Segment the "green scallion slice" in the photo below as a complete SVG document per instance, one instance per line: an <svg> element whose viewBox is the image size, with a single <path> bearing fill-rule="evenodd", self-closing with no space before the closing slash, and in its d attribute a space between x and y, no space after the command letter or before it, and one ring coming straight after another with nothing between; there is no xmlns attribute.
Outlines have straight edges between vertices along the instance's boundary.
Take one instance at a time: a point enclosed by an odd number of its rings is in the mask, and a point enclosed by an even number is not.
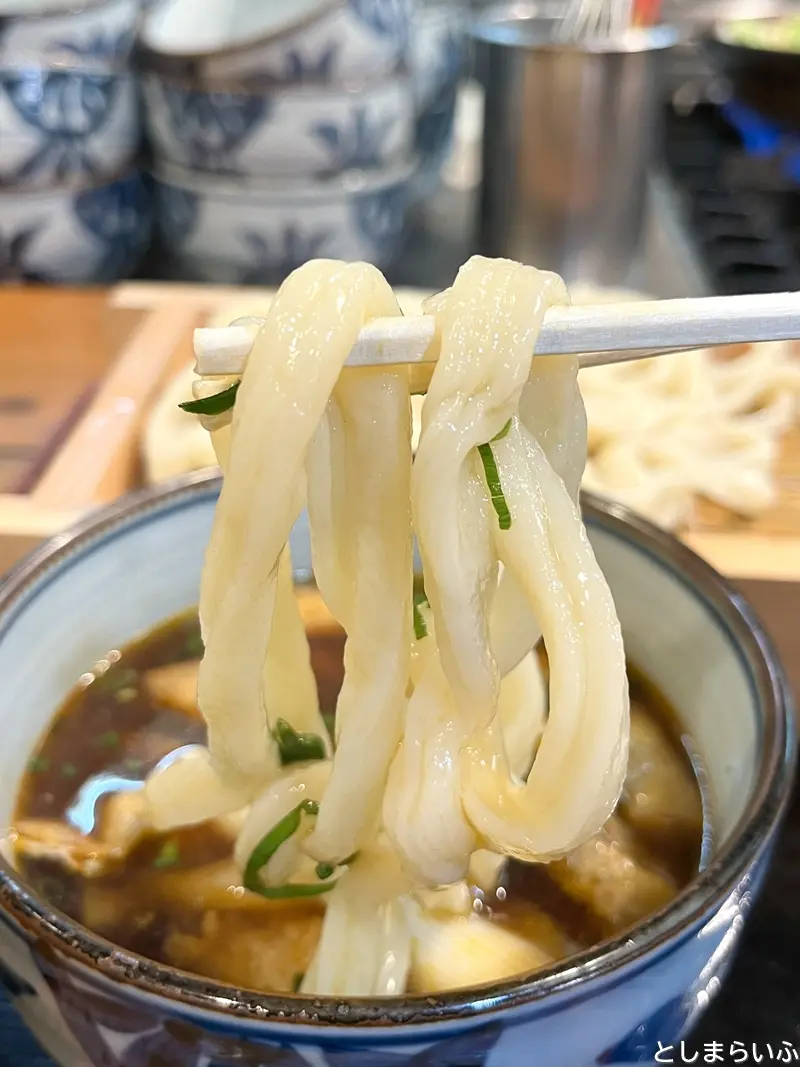
<svg viewBox="0 0 800 1067"><path fill-rule="evenodd" d="M510 431L512 423L512 419L510 417L507 422L503 427L492 439L492 441L497 441L501 440L507 436Z"/></svg>
<svg viewBox="0 0 800 1067"><path fill-rule="evenodd" d="M240 384L239 380L230 387L207 397L181 403L179 407L187 413L209 416L219 415L233 407Z"/></svg>
<svg viewBox="0 0 800 1067"><path fill-rule="evenodd" d="M265 886L259 877L259 873L277 851L299 828L303 814L317 815L320 807L316 801L304 800L283 817L262 839L254 849L247 863L244 874L244 884L247 889L269 899L288 899L315 896L331 890L335 885L336 881L320 882L312 884L291 883L281 886Z"/></svg>
<svg viewBox="0 0 800 1067"><path fill-rule="evenodd" d="M166 869L174 866L179 862L180 854L179 846L177 841L170 838L164 842L154 860L152 866L157 869Z"/></svg>
<svg viewBox="0 0 800 1067"><path fill-rule="evenodd" d="M421 604L429 604L428 600L424 591L418 591L414 593L413 602L413 619L415 636L417 640L420 640L428 635L428 629L423 614L419 609Z"/></svg>
<svg viewBox="0 0 800 1067"><path fill-rule="evenodd" d="M319 735L312 733L302 733L297 731L285 720L281 718L277 722L272 732L279 748L281 763L285 766L292 763L323 759L327 756L323 739Z"/></svg>
<svg viewBox="0 0 800 1067"><path fill-rule="evenodd" d="M501 530L508 530L511 525L511 515L504 496L494 455L489 443L477 446L483 464L487 485L489 489L492 503L498 517L499 526Z"/></svg>

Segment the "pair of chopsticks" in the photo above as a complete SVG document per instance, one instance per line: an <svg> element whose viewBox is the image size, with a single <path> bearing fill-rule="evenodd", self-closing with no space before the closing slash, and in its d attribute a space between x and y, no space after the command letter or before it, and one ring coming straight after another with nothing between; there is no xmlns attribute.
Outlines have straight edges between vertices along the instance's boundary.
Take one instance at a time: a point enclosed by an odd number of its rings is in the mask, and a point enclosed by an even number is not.
<svg viewBox="0 0 800 1067"><path fill-rule="evenodd" d="M581 368L650 357L699 348L800 338L800 291L786 293L637 302L612 305L558 306L548 310L535 347L535 356L578 354ZM349 366L375 367L403 364L432 364L439 356L434 319L427 316L374 319L363 328L345 363ZM196 329L193 335L197 374L203 376L241 375L253 343L253 331L240 324L226 327Z"/></svg>

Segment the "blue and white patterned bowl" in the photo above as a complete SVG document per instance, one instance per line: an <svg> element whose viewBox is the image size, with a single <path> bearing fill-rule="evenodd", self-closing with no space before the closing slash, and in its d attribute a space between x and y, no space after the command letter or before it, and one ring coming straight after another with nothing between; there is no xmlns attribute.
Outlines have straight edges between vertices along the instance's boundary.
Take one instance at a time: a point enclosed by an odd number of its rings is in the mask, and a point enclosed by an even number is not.
<svg viewBox="0 0 800 1067"><path fill-rule="evenodd" d="M438 182L440 171L452 144L458 86L466 66L467 52L464 13L456 4L436 2L422 9L415 18L411 37L410 65L413 73L417 100L417 119L415 129L414 146L421 163L415 182L415 198L423 198L433 190Z"/></svg>
<svg viewBox="0 0 800 1067"><path fill-rule="evenodd" d="M409 61L413 75L418 108L423 111L434 103L444 88L456 84L464 71L466 56L466 27L464 10L459 4L437 0L416 11L411 31Z"/></svg>
<svg viewBox="0 0 800 1067"><path fill-rule="evenodd" d="M260 177L280 177L333 174L345 169L383 167L407 158L413 149L415 108L410 79L398 76L351 88L312 86L288 87L256 93L205 90L173 83L150 73L143 80L147 124L154 149L162 159L202 171Z"/></svg>
<svg viewBox="0 0 800 1067"><path fill-rule="evenodd" d="M9 5L10 11L0 18L0 66L50 65L64 63L83 66L90 62L99 70L120 69L131 52L140 11L140 0L28 0L28 2Z"/></svg>
<svg viewBox="0 0 800 1067"><path fill-rule="evenodd" d="M138 151L141 133L138 85L133 75L120 71L66 67L13 67L0 70L0 185L32 189L99 181L120 173L132 164Z"/></svg>
<svg viewBox="0 0 800 1067"><path fill-rule="evenodd" d="M206 176L164 164L156 170L156 223L164 249L183 278L230 284L266 284L278 282L307 259L319 257L367 261L384 268L392 263L402 248L410 180L415 164L403 164L378 172L348 171L327 180L287 180L270 182Z"/></svg>
<svg viewBox="0 0 800 1067"><path fill-rule="evenodd" d="M673 902L636 928L544 972L450 995L348 1001L253 994L166 968L112 946L39 900L5 862L0 865L0 980L43 1045L63 1067L346 1067L580 1067L653 1062L658 1041L675 1045L718 989L765 873L779 820L790 792L794 749L793 718L786 682L770 643L746 603L716 573L670 536L608 503L584 501L590 538L612 587L631 658L657 683L679 712L706 764L714 838L701 873ZM11 821L15 790L29 754L60 701L89 663L197 600L200 571L218 491L217 479L200 474L123 500L38 550L0 591L0 827ZM299 572L311 566L307 523L302 516L292 534L292 555Z"/></svg>
<svg viewBox="0 0 800 1067"><path fill-rule="evenodd" d="M141 261L149 245L152 217L150 197L140 175L135 172L104 184L75 188L61 188L42 192L17 190L0 190L0 282L31 281L54 283L106 283L129 276Z"/></svg>
<svg viewBox="0 0 800 1067"><path fill-rule="evenodd" d="M242 0L236 5L234 18L224 0L161 0L150 8L143 21L138 44L139 61L143 68L192 85L213 89L216 81L234 81L252 88L301 83L332 84L392 74L406 58L414 0L270 0Z"/></svg>

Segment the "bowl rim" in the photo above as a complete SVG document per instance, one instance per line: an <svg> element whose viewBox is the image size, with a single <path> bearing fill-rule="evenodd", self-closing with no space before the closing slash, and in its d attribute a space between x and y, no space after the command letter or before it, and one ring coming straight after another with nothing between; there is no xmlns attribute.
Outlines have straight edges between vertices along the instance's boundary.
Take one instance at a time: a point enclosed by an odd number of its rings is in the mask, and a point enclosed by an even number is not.
<svg viewBox="0 0 800 1067"><path fill-rule="evenodd" d="M49 6L48 0L42 0L42 8L36 9L11 11L2 16L11 22L16 21L33 22L55 18L80 16L88 12L108 5L117 3L121 5L128 2L133 9L137 8L137 0L70 0L62 6Z"/></svg>
<svg viewBox="0 0 800 1067"><path fill-rule="evenodd" d="M335 172L331 176L307 174L269 178L244 175L225 175L218 172L190 170L186 167L160 158L152 167L150 173L157 184L190 192L214 201L231 201L235 204L264 204L270 206L284 202L293 204L304 201L333 201L358 195L376 193L408 183L416 172L420 162L416 154L404 160L389 163L374 170L351 169Z"/></svg>
<svg viewBox="0 0 800 1067"><path fill-rule="evenodd" d="M641 924L547 970L449 994L375 998L308 997L250 992L161 965L113 945L38 898L6 861L0 856L0 906L34 938L56 949L96 984L105 979L123 996L127 988L159 998L167 1009L199 1010L222 1024L289 1026L315 1032L329 1028L420 1026L487 1016L519 1006L539 1004L546 996L569 992L573 1002L593 995L593 979L609 979L612 986L647 966L654 954L665 956L680 948L747 878L754 864L768 849L791 795L795 757L795 722L789 684L772 643L749 604L720 574L676 538L620 505L584 493L582 502L588 523L618 537L659 564L699 598L734 642L762 710L760 759L753 794L724 848L670 903ZM221 483L219 472L210 468L123 496L42 544L14 568L0 589L0 625L44 574L66 563L73 554L113 533L135 519L193 505L196 501L215 498Z"/></svg>
<svg viewBox="0 0 800 1067"><path fill-rule="evenodd" d="M392 89L405 90L411 94L409 105L413 109L413 73L404 62L400 60L391 71L380 74L368 74L325 81L309 79L295 82L278 80L262 83L250 83L231 77L202 80L193 79L184 72L171 71L166 73L152 68L142 69L139 75L144 91L154 83L159 85L207 95L219 94L276 98L280 97L301 98L305 97L334 96L341 98L363 94L375 94Z"/></svg>
<svg viewBox="0 0 800 1067"><path fill-rule="evenodd" d="M184 69L191 75L193 68L202 62L236 57L259 47L277 42L301 32L337 10L345 8L347 0L318 0L317 6L306 14L282 25L273 32L259 33L237 40L218 48L207 48L189 52L173 52L155 46L146 38L146 28L159 4L154 4L153 9L144 13L139 23L136 42L137 52L149 69L157 70Z"/></svg>
<svg viewBox="0 0 800 1067"><path fill-rule="evenodd" d="M41 186L34 184L0 183L0 213L4 204L11 205L13 201L28 201L51 199L59 201L65 198L71 198L79 194L96 192L111 186L126 183L142 183L146 172L139 166L135 158L104 178L98 178L88 181L78 177L55 186L51 185Z"/></svg>

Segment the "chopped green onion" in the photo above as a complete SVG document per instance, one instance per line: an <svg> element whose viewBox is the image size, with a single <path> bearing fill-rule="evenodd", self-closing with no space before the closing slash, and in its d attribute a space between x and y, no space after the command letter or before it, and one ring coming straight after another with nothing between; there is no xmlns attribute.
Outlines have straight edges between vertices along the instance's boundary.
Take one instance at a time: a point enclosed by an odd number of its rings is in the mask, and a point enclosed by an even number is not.
<svg viewBox="0 0 800 1067"><path fill-rule="evenodd" d="M188 657L193 659L202 657L204 653L204 644L199 629L195 629L187 635L184 645L184 654Z"/></svg>
<svg viewBox="0 0 800 1067"><path fill-rule="evenodd" d="M512 419L510 417L509 419L502 429L490 440L497 441L501 440L507 436L510 431L512 423Z"/></svg>
<svg viewBox="0 0 800 1067"><path fill-rule="evenodd" d="M152 866L157 869L165 869L176 865L179 861L180 855L180 851L178 843L175 839L170 838L165 841L154 860Z"/></svg>
<svg viewBox="0 0 800 1067"><path fill-rule="evenodd" d="M237 381L232 386L219 392L206 397L178 404L180 408L188 413L209 416L219 415L232 408L241 382Z"/></svg>
<svg viewBox="0 0 800 1067"><path fill-rule="evenodd" d="M119 743L120 739L119 733L115 731L106 731L99 739L99 745L102 747L107 749L116 747Z"/></svg>
<svg viewBox="0 0 800 1067"><path fill-rule="evenodd" d="M414 592L413 603L413 619L415 636L417 640L420 640L428 635L428 631L426 622L422 613L419 609L421 604L429 604L424 590Z"/></svg>
<svg viewBox="0 0 800 1067"><path fill-rule="evenodd" d="M282 766L298 762L324 759L326 755L325 745L323 739L318 734L297 732L287 721L281 718L277 722L272 732L278 745Z"/></svg>
<svg viewBox="0 0 800 1067"><path fill-rule="evenodd" d="M318 878L323 881L329 879L335 871L335 867L326 863L321 862L316 865L315 872Z"/></svg>
<svg viewBox="0 0 800 1067"><path fill-rule="evenodd" d="M305 972L296 972L293 977L292 984L292 992L296 993L300 991L301 986L305 976Z"/></svg>
<svg viewBox="0 0 800 1067"><path fill-rule="evenodd" d="M50 766L50 759L39 755L31 758L28 764L28 770L32 773L46 772Z"/></svg>
<svg viewBox="0 0 800 1067"><path fill-rule="evenodd" d="M478 450L482 460L487 484L493 505L498 517L499 526L501 530L508 530L511 525L511 515L504 496L496 463L490 444L478 445Z"/></svg>
<svg viewBox="0 0 800 1067"><path fill-rule="evenodd" d="M60 771L62 776L68 778L76 777L78 771L77 766L73 763L66 762L61 765Z"/></svg>
<svg viewBox="0 0 800 1067"><path fill-rule="evenodd" d="M137 757L128 757L123 762L122 767L127 772L135 773L141 771L144 766L144 760Z"/></svg>
<svg viewBox="0 0 800 1067"><path fill-rule="evenodd" d="M289 883L278 887L265 886L259 877L259 873L281 846L299 829L302 814L317 815L319 810L318 802L311 800L304 800L283 817L262 839L253 850L246 866L244 874L244 884L246 888L269 899L287 899L314 896L328 891L334 887L335 882L321 882L314 884Z"/></svg>

